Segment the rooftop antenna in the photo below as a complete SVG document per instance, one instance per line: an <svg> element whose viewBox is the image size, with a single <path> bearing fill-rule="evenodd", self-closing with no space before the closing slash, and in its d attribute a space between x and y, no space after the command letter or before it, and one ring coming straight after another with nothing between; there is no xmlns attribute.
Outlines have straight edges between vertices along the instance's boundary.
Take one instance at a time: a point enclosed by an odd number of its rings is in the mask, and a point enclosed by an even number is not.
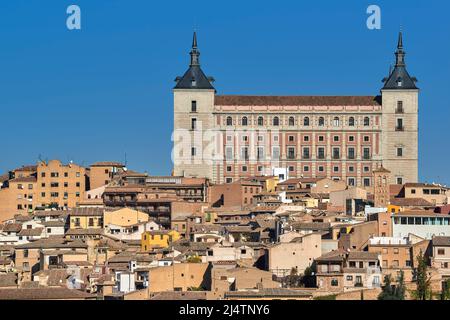
<svg viewBox="0 0 450 320"><path fill-rule="evenodd" d="M126 168L127 166L127 154L125 151L124 158L124 164Z"/></svg>

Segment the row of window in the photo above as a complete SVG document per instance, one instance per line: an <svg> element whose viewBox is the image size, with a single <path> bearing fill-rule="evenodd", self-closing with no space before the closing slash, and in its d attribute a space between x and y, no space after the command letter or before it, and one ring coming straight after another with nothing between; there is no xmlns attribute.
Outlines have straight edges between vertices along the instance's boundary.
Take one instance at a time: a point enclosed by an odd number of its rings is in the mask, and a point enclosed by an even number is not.
<svg viewBox="0 0 450 320"><path fill-rule="evenodd" d="M241 139L244 143L249 141L249 136L247 135L241 135ZM288 135L288 141L291 142L295 142L295 135ZM334 135L333 138L333 142L339 142L341 138L340 137L339 135ZM303 137L303 141L305 142L309 142L311 137L308 135L304 135ZM264 135L258 135L257 139L259 143L260 142L264 142ZM363 137L363 141L366 142L370 142L370 136L368 135L364 135ZM325 140L325 136L323 135L319 135L318 137L318 141L320 142L324 142ZM348 141L350 142L354 142L355 140L355 136L353 135L349 135L348 137ZM233 140L233 136L231 135L227 135L227 143L232 142ZM279 141L279 136L274 134L272 138L273 138L274 143Z"/></svg>
<svg viewBox="0 0 450 320"><path fill-rule="evenodd" d="M54 198L58 198L59 196L59 192L51 192L50 195L50 197ZM69 192L64 192L63 195L64 199L68 199L69 194L67 193ZM42 198L46 197L46 193L44 192L42 192L41 195ZM75 195L76 197L80 197L80 192L76 192Z"/></svg>
<svg viewBox="0 0 450 320"><path fill-rule="evenodd" d="M395 113L399 113L400 114L404 113L403 101L397 101L397 106L395 110ZM196 113L197 111L197 102L198 101L195 100L191 101L191 111L192 113ZM353 123L354 126L355 121L354 117L350 117L349 120L349 124L352 123ZM291 118L293 118L292 116Z"/></svg>
<svg viewBox="0 0 450 320"><path fill-rule="evenodd" d="M399 225L450 225L450 218L432 217L394 217L394 224Z"/></svg>
<svg viewBox="0 0 450 320"><path fill-rule="evenodd" d="M338 117L334 117L331 124L335 127L340 127L342 123L341 119ZM248 116L243 116L240 121L241 126L248 126L250 122ZM348 117L348 126L352 127L357 125L357 121L356 121L355 117ZM281 124L280 117L276 116L272 118L272 126L278 126ZM310 117L303 117L303 126L310 126L311 122ZM325 126L326 122L324 117L319 117L317 121L318 126ZM264 116L259 116L256 122L258 126L264 126ZM226 126L233 126L233 118L229 115L226 119ZM290 116L287 122L289 126L295 126L295 117ZM370 118L366 116L363 119L363 126L370 126Z"/></svg>
<svg viewBox="0 0 450 320"><path fill-rule="evenodd" d="M51 178L58 178L59 176L59 172L51 172L50 175ZM46 177L46 172L41 172L41 177L44 178ZM69 177L69 173L68 172L64 172L64 177ZM80 177L81 175L81 173L80 172L76 172L76 177Z"/></svg>
<svg viewBox="0 0 450 320"><path fill-rule="evenodd" d="M256 160L265 160L266 155L264 147L260 146L256 148ZM234 147L227 146L225 150L225 159L229 161L234 160ZM250 160L249 147L245 146L241 147L240 160ZM288 146L286 149L287 153L286 155L287 159L296 159L296 147ZM272 151L271 160L280 160L280 146L273 146ZM316 158L324 160L326 157L326 147L317 147ZM362 159L369 160L371 159L371 147L362 147ZM302 147L302 159L311 159L311 147ZM332 159L341 159L341 147L332 147ZM356 159L356 149L353 147L347 147L347 159Z"/></svg>

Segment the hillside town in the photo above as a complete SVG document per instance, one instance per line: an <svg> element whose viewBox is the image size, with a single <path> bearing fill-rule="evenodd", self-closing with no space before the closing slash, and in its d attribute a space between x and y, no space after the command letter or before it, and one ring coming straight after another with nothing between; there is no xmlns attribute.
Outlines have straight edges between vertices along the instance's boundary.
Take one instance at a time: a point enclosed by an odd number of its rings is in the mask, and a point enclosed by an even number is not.
<svg viewBox="0 0 450 320"><path fill-rule="evenodd" d="M322 299L378 299L388 275L393 284L401 281L406 289L405 299L414 299L420 265L424 261L430 292L437 297L447 289L450 277L450 221L449 188L435 183L417 183L391 184L391 172L382 166L372 172L373 185L369 187L350 186L345 181L326 178L289 178L288 172L242 178L230 183L214 184L207 178L192 178L180 176L156 176L131 170L120 162L97 162L88 167L51 160L15 168L0 177L0 299L51 299L190 300L293 299L303 300Z"/></svg>

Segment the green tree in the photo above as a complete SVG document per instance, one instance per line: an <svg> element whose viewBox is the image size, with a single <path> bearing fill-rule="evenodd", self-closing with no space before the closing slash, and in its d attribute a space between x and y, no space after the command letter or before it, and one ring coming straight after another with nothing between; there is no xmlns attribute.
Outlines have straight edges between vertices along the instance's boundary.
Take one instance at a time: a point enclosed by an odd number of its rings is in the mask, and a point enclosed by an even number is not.
<svg viewBox="0 0 450 320"><path fill-rule="evenodd" d="M315 282L314 270L312 267L308 266L309 267L306 267L302 278L301 281L303 286L307 288L310 288L315 287L316 283Z"/></svg>
<svg viewBox="0 0 450 320"><path fill-rule="evenodd" d="M417 258L417 267L415 271L416 292L416 296L418 300L424 300L431 299L432 295L431 288L431 280L428 274L428 267L426 259L421 249Z"/></svg>
<svg viewBox="0 0 450 320"><path fill-rule="evenodd" d="M442 285L441 300L450 300L450 279L446 280Z"/></svg>
<svg viewBox="0 0 450 320"><path fill-rule="evenodd" d="M386 275L384 278L384 285L382 288L382 292L379 294L378 299L379 300L397 300L395 295L394 288L392 284L392 280L390 275Z"/></svg>
<svg viewBox="0 0 450 320"><path fill-rule="evenodd" d="M398 278L398 283L396 287L395 288L395 295L398 299L399 300L403 300L405 299L405 295L406 289L404 279L404 273L402 269Z"/></svg>

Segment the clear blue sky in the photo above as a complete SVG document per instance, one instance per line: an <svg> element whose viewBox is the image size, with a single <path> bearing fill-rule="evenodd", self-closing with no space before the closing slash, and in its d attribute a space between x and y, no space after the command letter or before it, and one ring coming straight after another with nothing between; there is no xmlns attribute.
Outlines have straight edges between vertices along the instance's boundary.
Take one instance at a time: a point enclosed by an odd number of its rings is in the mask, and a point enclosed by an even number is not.
<svg viewBox="0 0 450 320"><path fill-rule="evenodd" d="M171 174L172 92L173 80L187 69L193 28L197 27L203 71L216 79L215 87L220 94L329 95L377 95L392 61L399 25L403 26L408 68L411 74L420 80L420 176L423 181L450 183L449 157L450 81L450 1L281 1L226 1L70 0L15 0L0 2L0 103L1 113L0 172L25 164L35 163L40 155L44 159L58 158L65 162L71 160L85 165L102 160L123 160L126 152L130 168L155 174ZM71 4L80 5L82 12L82 31L69 31L66 27L66 8ZM373 31L366 28L366 10L369 4L378 4L382 10L382 29Z"/></svg>

